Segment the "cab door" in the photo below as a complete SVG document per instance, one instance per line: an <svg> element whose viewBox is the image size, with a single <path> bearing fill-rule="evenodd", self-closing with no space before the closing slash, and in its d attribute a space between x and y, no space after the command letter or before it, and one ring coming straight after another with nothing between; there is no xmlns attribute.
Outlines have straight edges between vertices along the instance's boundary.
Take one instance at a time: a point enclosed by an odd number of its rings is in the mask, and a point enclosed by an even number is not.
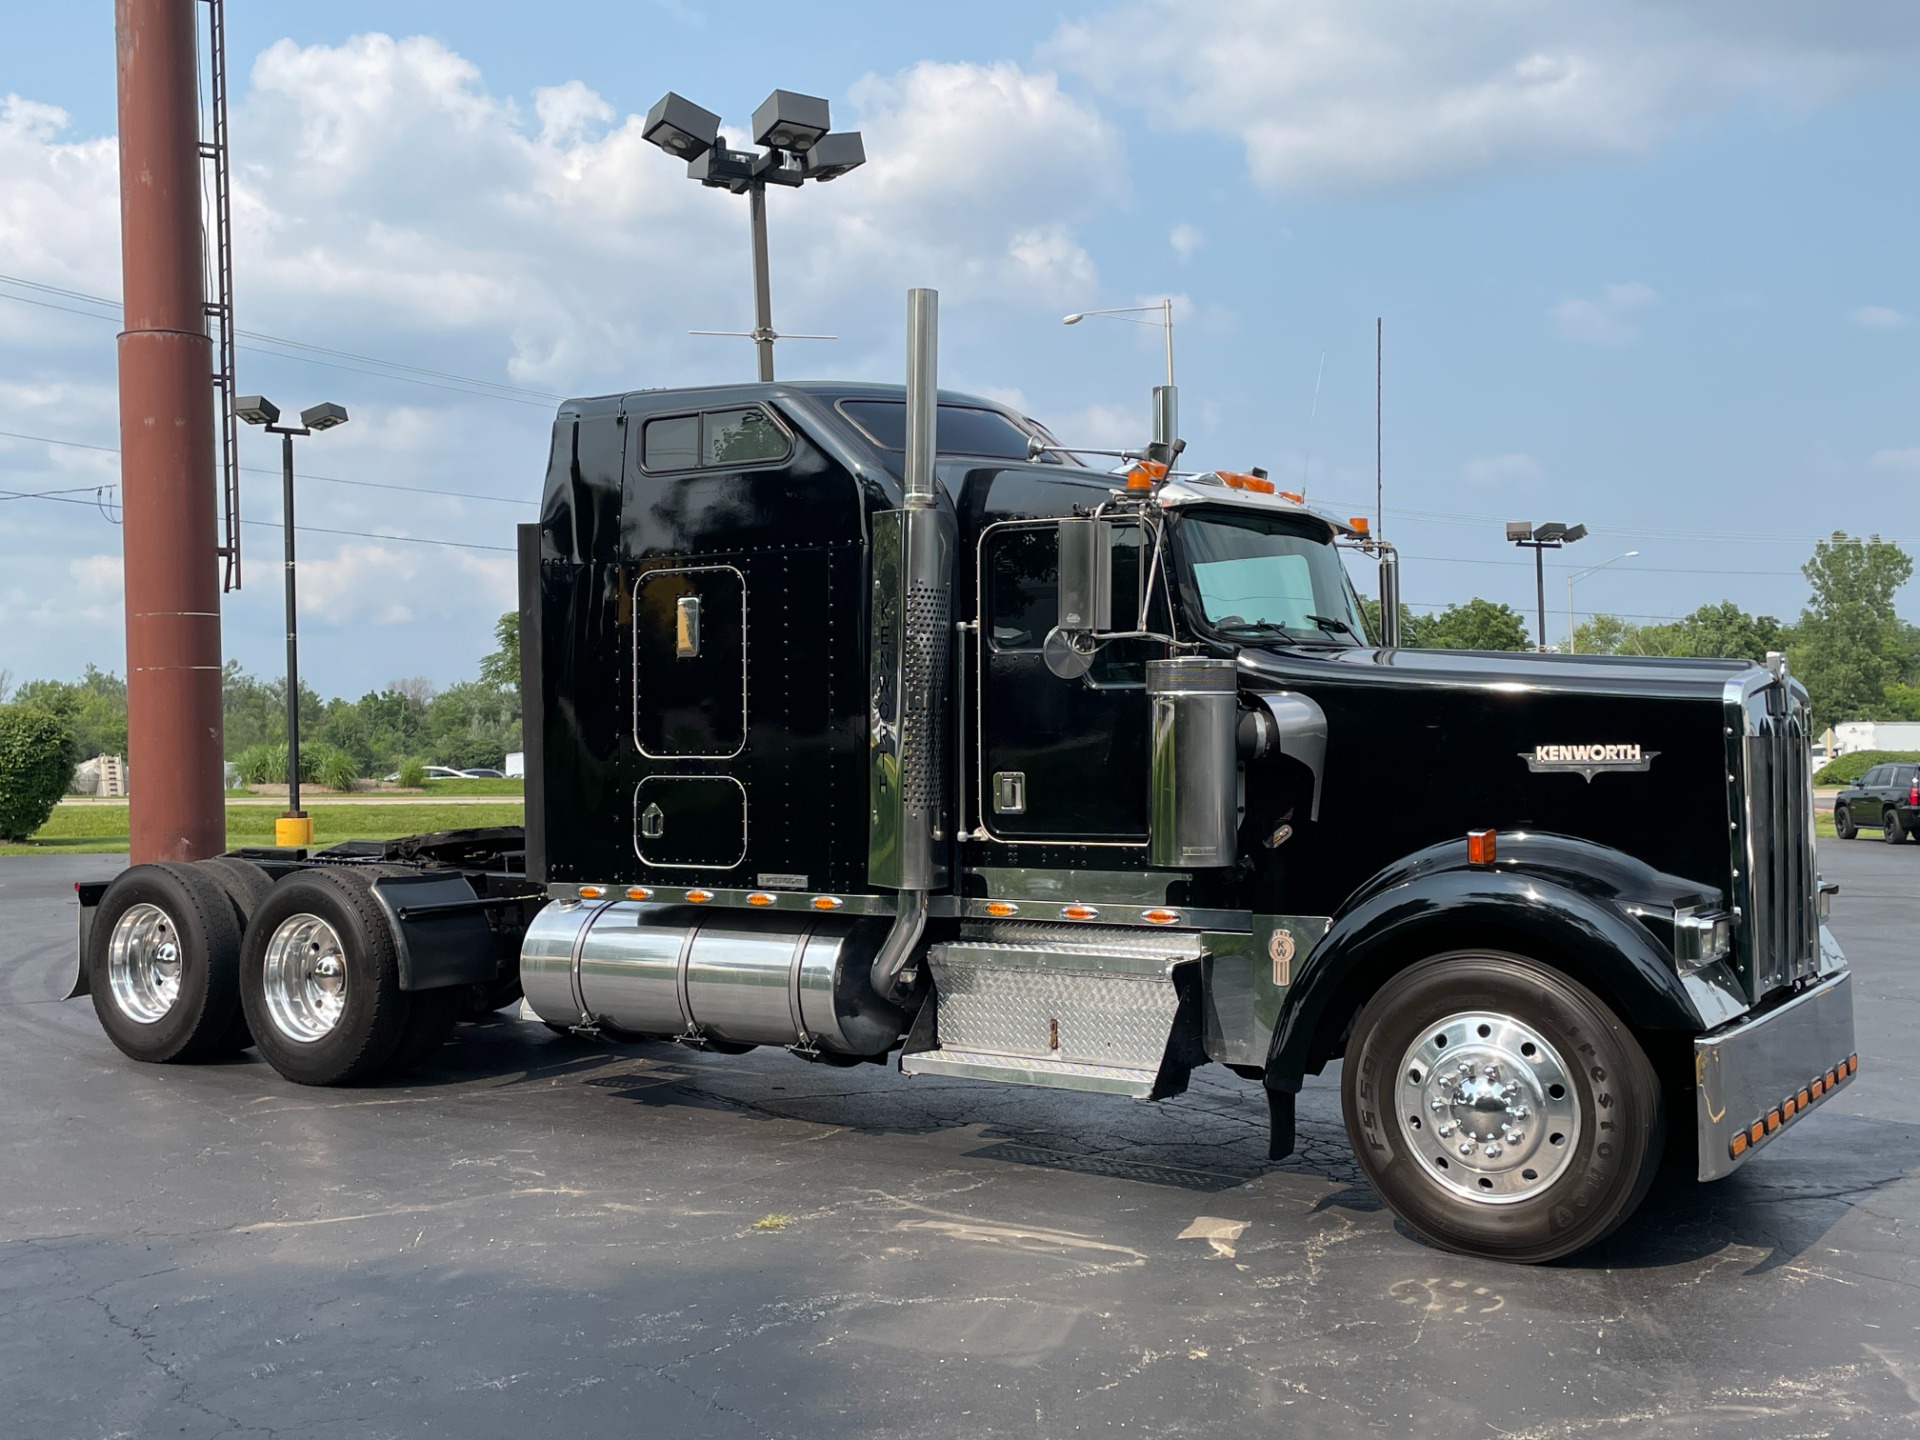
<svg viewBox="0 0 1920 1440"><path fill-rule="evenodd" d="M1048 669L1041 648L1058 621L1058 525L1050 522L1004 522L983 531L979 553L976 691L978 787L973 807L990 837L1012 843L1144 845L1148 830L1149 707L1144 688L1144 661L1165 652L1159 642L1108 641L1087 675L1065 680ZM1138 629L1141 535L1138 527L1115 527L1114 629Z"/></svg>

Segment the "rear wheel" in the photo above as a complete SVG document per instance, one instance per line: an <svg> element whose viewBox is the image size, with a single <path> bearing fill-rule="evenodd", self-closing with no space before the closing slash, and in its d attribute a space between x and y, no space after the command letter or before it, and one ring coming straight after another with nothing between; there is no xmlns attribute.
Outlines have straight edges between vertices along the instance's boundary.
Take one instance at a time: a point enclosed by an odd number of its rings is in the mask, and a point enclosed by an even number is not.
<svg viewBox="0 0 1920 1440"><path fill-rule="evenodd" d="M409 1027L412 997L399 990L397 951L388 924L371 892L372 875L349 866L297 870L276 883L249 925L241 960L241 993L249 1025L261 1054L287 1079L310 1085L344 1085L376 1075L393 1060Z"/></svg>
<svg viewBox="0 0 1920 1440"><path fill-rule="evenodd" d="M1883 821L1882 838L1886 843L1895 844L1904 842L1908 835L1907 826L1897 810L1890 808L1884 814Z"/></svg>
<svg viewBox="0 0 1920 1440"><path fill-rule="evenodd" d="M238 974L241 933L235 910L219 886L198 868L188 864L162 863L133 866L111 882L95 914L86 957L91 995L100 1023L117 1047L136 1060L159 1063L196 1061L218 1054L239 1016Z"/></svg>
<svg viewBox="0 0 1920 1440"><path fill-rule="evenodd" d="M1850 841L1858 836L1858 829L1848 808L1843 805L1836 805L1834 812L1834 821L1837 838Z"/></svg>
<svg viewBox="0 0 1920 1440"><path fill-rule="evenodd" d="M1358 1160L1388 1205L1415 1230L1444 1249L1533 1264L1571 1254L1604 1237L1638 1207L1657 1172L1664 1144L1664 1112L1658 1079L1639 1044L1596 996L1560 973L1522 956L1461 951L1434 957L1395 976L1361 1010L1346 1054L1341 1086L1347 1127Z"/></svg>
<svg viewBox="0 0 1920 1440"><path fill-rule="evenodd" d="M255 863L232 856L217 856L197 863L197 868L210 877L227 896L236 913L242 937L255 911L271 890L273 882L270 876ZM211 1052L214 1056L235 1054L252 1046L252 1036L242 1007L236 1004L232 1023Z"/></svg>

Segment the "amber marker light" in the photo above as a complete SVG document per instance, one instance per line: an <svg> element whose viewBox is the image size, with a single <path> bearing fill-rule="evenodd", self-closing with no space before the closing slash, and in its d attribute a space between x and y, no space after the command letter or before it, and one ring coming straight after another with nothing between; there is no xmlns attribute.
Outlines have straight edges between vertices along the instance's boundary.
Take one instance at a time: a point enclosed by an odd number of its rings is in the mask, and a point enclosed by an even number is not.
<svg viewBox="0 0 1920 1440"><path fill-rule="evenodd" d="M651 898L653 893L648 887L634 886L626 890L626 898L632 901L645 901Z"/></svg>
<svg viewBox="0 0 1920 1440"><path fill-rule="evenodd" d="M712 893L701 889L691 889L686 894L686 900L690 903L706 903L713 898Z"/></svg>
<svg viewBox="0 0 1920 1440"><path fill-rule="evenodd" d="M1491 867L1496 863L1497 851L1497 831L1490 829L1469 831L1466 839L1469 864L1480 867Z"/></svg>
<svg viewBox="0 0 1920 1440"><path fill-rule="evenodd" d="M1170 925L1178 922L1181 918L1178 911L1167 909L1152 909L1144 912L1143 917L1148 923L1156 925Z"/></svg>
<svg viewBox="0 0 1920 1440"><path fill-rule="evenodd" d="M997 918L1002 918L1018 914L1018 905L1003 901L994 901L988 903L985 908L987 914Z"/></svg>
<svg viewBox="0 0 1920 1440"><path fill-rule="evenodd" d="M584 899L599 899L606 893L603 887L595 885L584 885L579 888L579 896Z"/></svg>
<svg viewBox="0 0 1920 1440"><path fill-rule="evenodd" d="M752 892L747 897L747 903L756 907L763 907L773 905L776 899L773 895L763 892Z"/></svg>
<svg viewBox="0 0 1920 1440"><path fill-rule="evenodd" d="M1061 912L1064 918L1080 921L1085 921L1097 918L1099 912L1093 907L1075 904L1064 907Z"/></svg>
<svg viewBox="0 0 1920 1440"><path fill-rule="evenodd" d="M1729 1146L1731 1157L1737 1158L1744 1153L1748 1146L1747 1133L1743 1131L1733 1136Z"/></svg>
<svg viewBox="0 0 1920 1440"><path fill-rule="evenodd" d="M1349 526L1359 534L1364 536L1370 533L1370 523L1368 518L1364 516L1349 517Z"/></svg>
<svg viewBox="0 0 1920 1440"><path fill-rule="evenodd" d="M811 902L812 908L821 911L829 911L841 908L844 902L836 896L822 895L814 898Z"/></svg>

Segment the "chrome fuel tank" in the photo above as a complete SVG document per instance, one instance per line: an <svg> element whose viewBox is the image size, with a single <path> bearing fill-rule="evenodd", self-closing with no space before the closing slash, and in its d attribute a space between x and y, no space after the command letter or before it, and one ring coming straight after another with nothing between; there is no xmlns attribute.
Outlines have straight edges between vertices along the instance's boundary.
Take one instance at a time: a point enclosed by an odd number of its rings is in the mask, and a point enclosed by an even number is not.
<svg viewBox="0 0 1920 1440"><path fill-rule="evenodd" d="M736 1045L782 1045L852 1056L882 1055L898 1042L908 1017L872 992L867 970L886 929L884 922L750 913L634 903L558 901L539 913L523 940L520 968L526 999L540 1018L561 1026L598 1022L628 1033L708 1039Z"/></svg>

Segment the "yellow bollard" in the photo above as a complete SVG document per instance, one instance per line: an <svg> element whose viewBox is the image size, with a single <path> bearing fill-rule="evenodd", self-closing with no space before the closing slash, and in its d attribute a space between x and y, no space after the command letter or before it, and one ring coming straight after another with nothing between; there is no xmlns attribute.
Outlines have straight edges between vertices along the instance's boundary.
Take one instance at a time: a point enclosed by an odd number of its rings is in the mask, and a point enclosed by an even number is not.
<svg viewBox="0 0 1920 1440"><path fill-rule="evenodd" d="M311 847L313 840L313 824L311 818L303 811L295 811L277 817L275 823L275 842L278 847L297 848Z"/></svg>

